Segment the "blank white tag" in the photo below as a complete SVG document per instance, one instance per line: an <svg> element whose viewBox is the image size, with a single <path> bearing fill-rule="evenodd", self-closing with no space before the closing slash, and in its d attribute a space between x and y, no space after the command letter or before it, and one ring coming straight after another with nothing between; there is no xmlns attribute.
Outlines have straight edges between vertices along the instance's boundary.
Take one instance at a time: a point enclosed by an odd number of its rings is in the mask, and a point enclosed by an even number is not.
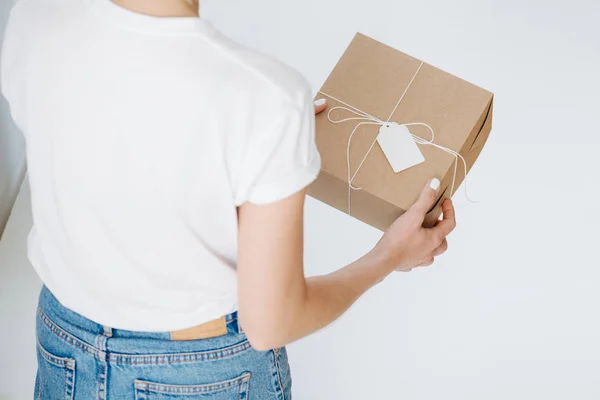
<svg viewBox="0 0 600 400"><path fill-rule="evenodd" d="M418 146L407 127L399 125L391 121L390 123L382 126L378 135L377 140L386 157L391 165L395 173L402 171L419 164L425 161L424 157L421 152Z"/></svg>

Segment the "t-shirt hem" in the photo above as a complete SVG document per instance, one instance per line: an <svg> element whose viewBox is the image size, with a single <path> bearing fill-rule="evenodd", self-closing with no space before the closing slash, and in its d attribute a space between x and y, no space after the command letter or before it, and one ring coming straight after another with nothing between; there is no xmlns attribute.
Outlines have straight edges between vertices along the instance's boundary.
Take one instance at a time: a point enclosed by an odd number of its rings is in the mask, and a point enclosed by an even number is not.
<svg viewBox="0 0 600 400"><path fill-rule="evenodd" d="M284 182L280 182L273 184L258 186L253 189L247 197L248 202L258 205L263 205L273 203L284 199L296 193L305 188L315 181L319 174L321 169L321 160L320 155L317 151L307 169L299 170L293 175L288 177Z"/></svg>
<svg viewBox="0 0 600 400"><path fill-rule="evenodd" d="M120 318L109 317L103 313L96 314L92 312L90 308L86 315L82 314L82 310L67 301L65 302L59 300L63 306L73 311L98 324L120 330L139 332L156 333L163 333L177 331L197 326L215 320L233 313L238 310L238 305L236 301L232 301L230 305L222 305L218 307L214 307L209 310L203 310L195 313L193 312L182 314L176 316L160 315L155 312L149 311L147 318L141 318L136 321L125 321ZM136 311L130 315L140 314L140 312Z"/></svg>

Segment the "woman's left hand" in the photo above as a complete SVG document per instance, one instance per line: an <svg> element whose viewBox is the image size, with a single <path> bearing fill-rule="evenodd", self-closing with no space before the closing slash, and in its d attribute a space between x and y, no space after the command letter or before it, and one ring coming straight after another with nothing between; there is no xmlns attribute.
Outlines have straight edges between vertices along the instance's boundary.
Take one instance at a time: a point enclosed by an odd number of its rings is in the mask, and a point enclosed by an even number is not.
<svg viewBox="0 0 600 400"><path fill-rule="evenodd" d="M319 114L324 111L327 107L327 100L324 98L320 99L319 99L314 102L315 106L315 114Z"/></svg>

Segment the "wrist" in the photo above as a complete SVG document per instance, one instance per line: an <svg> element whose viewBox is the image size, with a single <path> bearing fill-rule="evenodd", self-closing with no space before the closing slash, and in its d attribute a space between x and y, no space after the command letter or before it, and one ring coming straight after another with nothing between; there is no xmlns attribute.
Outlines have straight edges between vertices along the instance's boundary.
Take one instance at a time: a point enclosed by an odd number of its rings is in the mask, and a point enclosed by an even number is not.
<svg viewBox="0 0 600 400"><path fill-rule="evenodd" d="M366 267L372 270L377 274L379 278L376 284L382 281L396 269L396 266L390 253L382 249L377 246L363 257L364 262Z"/></svg>

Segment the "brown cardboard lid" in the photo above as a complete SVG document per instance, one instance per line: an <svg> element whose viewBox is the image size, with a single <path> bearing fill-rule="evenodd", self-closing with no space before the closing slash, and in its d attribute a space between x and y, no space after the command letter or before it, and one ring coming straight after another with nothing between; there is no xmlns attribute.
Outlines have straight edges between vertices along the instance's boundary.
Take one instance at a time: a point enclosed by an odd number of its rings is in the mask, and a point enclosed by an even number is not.
<svg viewBox="0 0 600 400"><path fill-rule="evenodd" d="M422 122L431 126L435 132L435 143L459 152L471 134L477 122L489 107L492 97L492 93L425 63L421 67L421 61L359 33L355 37L323 86L321 92L338 99L384 121L388 119L406 88L414 77L414 81L390 120L399 123ZM455 157L431 146L419 145L427 162L395 174L378 145L376 143L352 184L394 205L406 209L414 202L424 183L431 177L443 178L453 166ZM350 133L359 121L350 121L338 124L330 123L326 113L317 116L317 144L322 156L322 170L347 183L347 146ZM351 167L354 172L378 134L379 126L362 125L353 137L351 147ZM429 140L432 136L426 127L411 126L410 132ZM357 116L344 111L335 110L331 116L337 119ZM329 98L330 108L343 105Z"/></svg>

